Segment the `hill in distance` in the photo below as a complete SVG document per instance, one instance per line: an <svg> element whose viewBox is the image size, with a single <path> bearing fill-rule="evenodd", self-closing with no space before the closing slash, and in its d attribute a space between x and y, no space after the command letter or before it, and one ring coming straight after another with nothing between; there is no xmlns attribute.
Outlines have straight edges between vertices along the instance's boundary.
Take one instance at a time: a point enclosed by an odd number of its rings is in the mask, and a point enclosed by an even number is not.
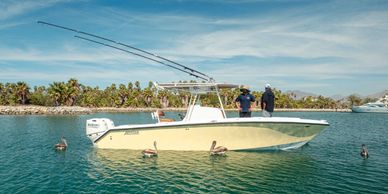
<svg viewBox="0 0 388 194"><path fill-rule="evenodd" d="M304 99L302 98L309 96L316 97L319 95L312 93L306 92L298 90L289 90L284 93L289 94L295 99L297 100Z"/></svg>
<svg viewBox="0 0 388 194"><path fill-rule="evenodd" d="M384 96L386 94L388 94L388 90L384 90L384 91L373 94L367 96L365 97L374 98L380 98Z"/></svg>
<svg viewBox="0 0 388 194"><path fill-rule="evenodd" d="M297 100L303 99L305 97L309 96L316 97L320 95L318 94L316 94L302 91L298 90L289 90L284 93L289 94L290 94ZM379 98L383 97L386 94L388 94L388 89L377 93L376 93L364 96L358 94L354 94L355 95L361 98L373 98L371 99ZM329 97L335 100L343 100L347 98L347 96L339 95L334 95ZM347 95L349 96L352 95L352 94Z"/></svg>

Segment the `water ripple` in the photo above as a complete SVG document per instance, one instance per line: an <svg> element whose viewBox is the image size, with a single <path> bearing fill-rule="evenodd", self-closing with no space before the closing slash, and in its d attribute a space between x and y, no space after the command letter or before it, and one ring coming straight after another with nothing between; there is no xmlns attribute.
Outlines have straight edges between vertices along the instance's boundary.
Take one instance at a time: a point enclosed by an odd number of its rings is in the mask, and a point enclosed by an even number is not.
<svg viewBox="0 0 388 194"><path fill-rule="evenodd" d="M112 150L94 149L84 134L85 120L97 115L73 116L0 116L0 145L2 149L0 153L0 193L7 193L387 193L388 167L388 150L386 146L388 142L388 115L337 113L277 113L284 116L294 116L307 118L328 120L331 124L324 132L302 149L292 151L256 152L228 152L226 157L214 157L205 152L193 152L161 151L157 158L143 158L139 150ZM119 123L127 123L129 116L132 123L144 114L105 114L99 113L98 116L112 118ZM62 135L66 136L70 146L66 152L55 152L52 147ZM358 155L361 143L367 144L370 152L370 158L365 160Z"/></svg>

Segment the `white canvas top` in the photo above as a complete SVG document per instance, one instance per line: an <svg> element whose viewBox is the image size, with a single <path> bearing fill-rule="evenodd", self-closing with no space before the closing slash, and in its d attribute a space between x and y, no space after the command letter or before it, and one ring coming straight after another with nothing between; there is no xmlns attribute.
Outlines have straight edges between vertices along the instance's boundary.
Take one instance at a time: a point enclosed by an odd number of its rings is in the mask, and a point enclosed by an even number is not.
<svg viewBox="0 0 388 194"><path fill-rule="evenodd" d="M192 93L201 93L216 92L216 87L219 89L228 89L237 88L240 86L235 84L219 83L165 83L157 84L159 83L154 83L155 87L159 89L176 90L180 91L184 91Z"/></svg>

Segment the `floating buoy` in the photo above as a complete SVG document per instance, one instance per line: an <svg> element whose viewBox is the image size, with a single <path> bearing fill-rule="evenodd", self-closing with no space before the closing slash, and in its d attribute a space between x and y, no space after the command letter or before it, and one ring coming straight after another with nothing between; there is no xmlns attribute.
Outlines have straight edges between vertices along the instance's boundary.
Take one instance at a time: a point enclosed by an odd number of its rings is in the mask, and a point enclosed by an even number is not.
<svg viewBox="0 0 388 194"><path fill-rule="evenodd" d="M227 151L229 150L225 147L221 146L215 147L216 146L216 142L215 139L212 143L210 150L210 155L215 155L224 156L226 152Z"/></svg>

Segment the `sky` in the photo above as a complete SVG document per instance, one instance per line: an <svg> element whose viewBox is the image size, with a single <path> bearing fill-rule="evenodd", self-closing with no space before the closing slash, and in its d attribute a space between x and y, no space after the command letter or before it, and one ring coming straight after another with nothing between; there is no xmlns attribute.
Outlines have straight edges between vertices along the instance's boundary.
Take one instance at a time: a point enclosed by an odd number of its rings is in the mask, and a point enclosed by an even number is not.
<svg viewBox="0 0 388 194"><path fill-rule="evenodd" d="M367 0L329 0L325 1L283 0L153 0L135 1L113 0L109 1L91 0L0 0L0 83L25 81L32 87L38 85L48 85L55 81L66 81L74 77L82 84L104 88L114 83L118 84L139 81L145 86L152 80L160 83L196 79L186 74L146 59L90 42L75 38L76 33L51 27L36 22L43 21L68 27L102 36L146 50L212 76L218 82L224 82L250 86L254 90L262 90L267 82L281 91L298 90L328 96L357 94L368 95L388 89L388 1Z"/></svg>

